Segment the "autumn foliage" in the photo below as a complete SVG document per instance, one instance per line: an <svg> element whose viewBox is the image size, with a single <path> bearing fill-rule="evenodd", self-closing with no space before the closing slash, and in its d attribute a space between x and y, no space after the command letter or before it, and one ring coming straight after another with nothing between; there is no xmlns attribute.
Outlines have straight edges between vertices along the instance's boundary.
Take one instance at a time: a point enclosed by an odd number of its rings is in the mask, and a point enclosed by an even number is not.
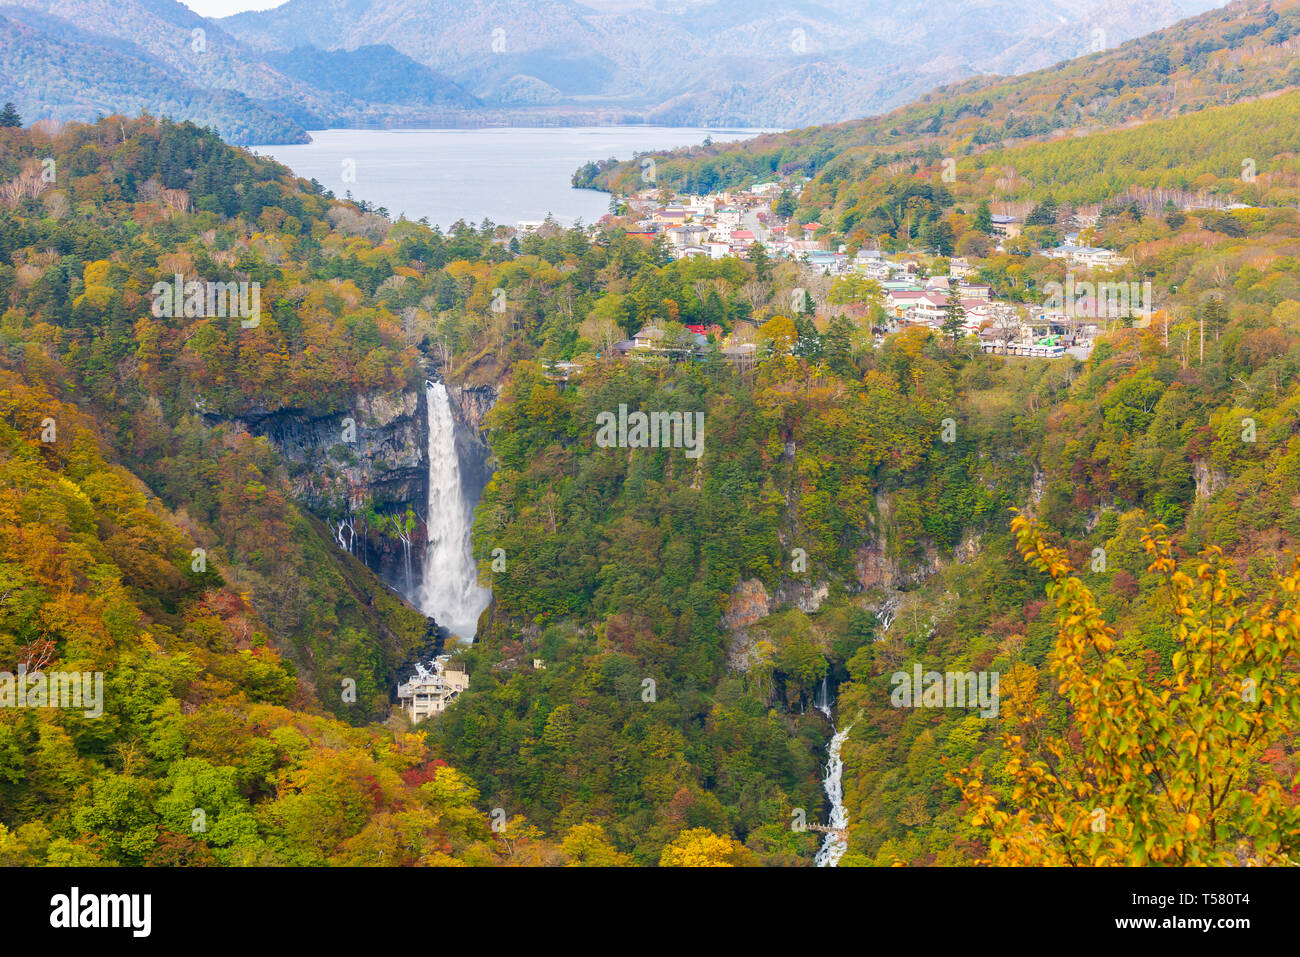
<svg viewBox="0 0 1300 957"><path fill-rule="evenodd" d="M1256 598L1246 595L1218 547L1204 549L1188 571L1181 570L1163 526L1155 525L1143 538L1152 573L1161 576L1169 629L1177 644L1168 674L1152 681L1132 658L1119 650L1120 637L1106 622L1089 589L1080 581L1061 549L1050 545L1032 522L1021 515L1012 523L1025 561L1051 577L1048 592L1058 608L1059 635L1047 661L1078 735L1048 733L1045 701L1034 669L1020 665L1003 684L1007 786L993 785L977 772L961 781L972 824L988 830L988 861L1012 865L1284 864L1292 860L1300 834L1300 807L1291 791L1294 782L1277 775L1267 759L1268 749L1293 737L1300 708L1295 664L1300 632L1300 560Z"/></svg>

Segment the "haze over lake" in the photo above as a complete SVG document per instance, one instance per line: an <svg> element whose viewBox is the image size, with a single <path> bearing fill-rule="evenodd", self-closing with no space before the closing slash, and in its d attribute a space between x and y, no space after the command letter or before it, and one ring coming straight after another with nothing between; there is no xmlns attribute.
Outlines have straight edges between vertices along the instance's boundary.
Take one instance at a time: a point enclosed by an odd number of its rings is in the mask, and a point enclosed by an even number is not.
<svg viewBox="0 0 1300 957"><path fill-rule="evenodd" d="M720 142L756 136L761 130L620 126L606 127L449 129L445 130L330 130L314 132L311 144L259 146L251 149L284 163L302 178L314 178L341 198L350 191L353 197L387 209L391 217L424 218L445 229L460 219L477 224L486 217L496 223L514 226L519 220L541 220L549 213L566 226L579 218L590 224L608 211L608 193L571 188L570 176L583 163L614 157L625 159L637 152L700 144L708 137ZM345 170L355 169L354 181L345 180Z"/></svg>

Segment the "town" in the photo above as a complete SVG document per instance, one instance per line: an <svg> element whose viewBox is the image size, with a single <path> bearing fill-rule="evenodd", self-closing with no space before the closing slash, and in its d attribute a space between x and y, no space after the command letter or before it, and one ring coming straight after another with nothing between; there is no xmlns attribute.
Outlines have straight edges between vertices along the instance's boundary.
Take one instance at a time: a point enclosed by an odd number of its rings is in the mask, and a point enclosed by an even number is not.
<svg viewBox="0 0 1300 957"><path fill-rule="evenodd" d="M800 225L783 213L793 206L792 193L804 185L802 181L761 183L748 188L705 195L683 195L652 185L624 198L615 198L600 225L620 225L630 237L661 246L669 259L737 259L795 265L799 275L787 309L771 313L806 314L819 329L835 316L847 315L869 334L869 345L878 347L888 334L910 327L927 327L957 339L972 339L983 353L1032 358L1088 357L1096 337L1122 324L1147 326L1155 313L1150 285L1114 280L1131 261L1112 250L1084 242L1099 219L1096 209L1074 211L1060 244L1031 252L1061 263L1067 282L1046 284L1039 302L1000 300L980 277L977 257L935 255L920 245L911 245L903 252L864 248L853 251L813 238L819 223ZM762 358L772 350L753 323L739 322L726 332L719 323L689 324L670 335L671 315L645 324L629 338L608 343L608 352L641 360L722 359L745 366ZM1021 238L1028 210L1005 203L1005 211L989 215L990 254ZM551 373L562 380L580 367L578 362L555 362ZM520 221L518 232L532 232L543 224Z"/></svg>

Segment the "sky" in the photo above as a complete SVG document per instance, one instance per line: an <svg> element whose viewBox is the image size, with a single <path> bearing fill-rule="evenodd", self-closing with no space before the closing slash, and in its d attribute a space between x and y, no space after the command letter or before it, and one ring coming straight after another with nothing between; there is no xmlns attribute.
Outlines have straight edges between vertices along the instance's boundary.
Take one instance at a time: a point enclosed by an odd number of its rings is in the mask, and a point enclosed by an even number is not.
<svg viewBox="0 0 1300 957"><path fill-rule="evenodd" d="M250 10L264 10L283 5L286 0L181 0L182 3L201 15L209 17L223 17ZM1186 15L1201 12L1224 4L1228 0L1173 0L1176 6L1180 7Z"/></svg>
<svg viewBox="0 0 1300 957"><path fill-rule="evenodd" d="M250 10L263 10L272 8L282 5L286 0L180 0L183 4L203 16L210 17L223 17Z"/></svg>

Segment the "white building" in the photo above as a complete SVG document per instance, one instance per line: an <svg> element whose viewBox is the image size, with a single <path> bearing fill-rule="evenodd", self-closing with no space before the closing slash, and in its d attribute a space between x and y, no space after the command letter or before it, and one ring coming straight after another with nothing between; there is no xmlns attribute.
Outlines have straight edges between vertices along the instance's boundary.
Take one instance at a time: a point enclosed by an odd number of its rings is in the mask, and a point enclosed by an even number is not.
<svg viewBox="0 0 1300 957"><path fill-rule="evenodd" d="M432 660L429 667L416 663L416 675L399 686L397 692L399 703L413 723L417 723L433 715L440 713L469 686L468 672L448 669L449 656L443 655Z"/></svg>
<svg viewBox="0 0 1300 957"><path fill-rule="evenodd" d="M1117 255L1114 251L1103 248L1064 244L1057 247L1043 251L1043 255L1050 258L1065 259L1069 264L1105 268L1117 267L1128 263L1128 259Z"/></svg>

